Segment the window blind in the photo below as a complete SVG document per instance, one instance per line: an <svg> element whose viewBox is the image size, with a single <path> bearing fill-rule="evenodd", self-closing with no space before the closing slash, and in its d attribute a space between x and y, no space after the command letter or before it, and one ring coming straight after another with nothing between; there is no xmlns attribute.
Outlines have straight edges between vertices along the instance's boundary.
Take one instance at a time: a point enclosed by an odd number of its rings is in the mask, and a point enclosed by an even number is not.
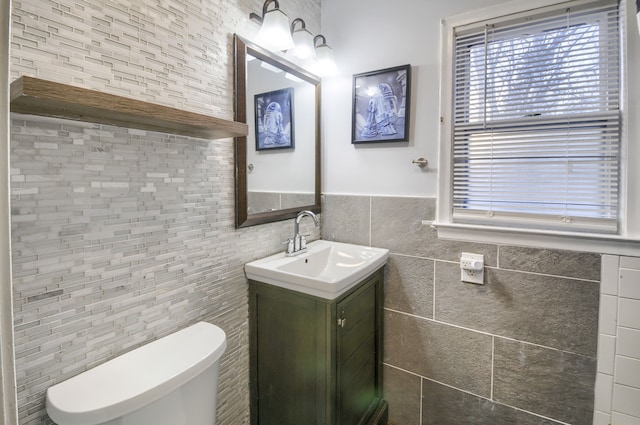
<svg viewBox="0 0 640 425"><path fill-rule="evenodd" d="M550 9L500 19L456 30L454 48L454 92L452 201L454 221L530 228L563 229L616 233L618 224L620 143L620 85L618 4L614 1L590 1L570 8Z"/></svg>

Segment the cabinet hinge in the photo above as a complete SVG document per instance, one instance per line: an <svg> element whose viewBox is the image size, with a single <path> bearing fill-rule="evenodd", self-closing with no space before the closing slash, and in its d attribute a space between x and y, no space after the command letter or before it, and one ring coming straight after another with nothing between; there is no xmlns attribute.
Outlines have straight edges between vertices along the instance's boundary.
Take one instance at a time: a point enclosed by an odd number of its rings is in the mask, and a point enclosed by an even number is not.
<svg viewBox="0 0 640 425"><path fill-rule="evenodd" d="M342 308L340 312L340 316L338 319L338 326L344 328L346 323L345 312L344 308Z"/></svg>

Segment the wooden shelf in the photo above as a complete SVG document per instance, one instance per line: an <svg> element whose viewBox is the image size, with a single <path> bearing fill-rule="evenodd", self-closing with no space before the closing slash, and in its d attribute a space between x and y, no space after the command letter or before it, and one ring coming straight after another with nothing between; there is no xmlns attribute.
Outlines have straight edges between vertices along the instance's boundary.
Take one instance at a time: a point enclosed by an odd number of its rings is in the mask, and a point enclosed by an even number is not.
<svg viewBox="0 0 640 425"><path fill-rule="evenodd" d="M22 76L11 83L11 99L10 108L11 112L60 118L174 134L207 139L216 139L246 136L248 132L248 126L244 123L231 121L137 100L26 76Z"/></svg>

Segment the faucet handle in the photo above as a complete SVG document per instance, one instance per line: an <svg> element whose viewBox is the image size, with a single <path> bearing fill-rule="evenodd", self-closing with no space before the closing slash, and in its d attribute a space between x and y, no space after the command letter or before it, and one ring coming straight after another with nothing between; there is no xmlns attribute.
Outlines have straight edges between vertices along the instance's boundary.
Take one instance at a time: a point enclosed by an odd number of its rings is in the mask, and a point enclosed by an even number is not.
<svg viewBox="0 0 640 425"><path fill-rule="evenodd" d="M294 252L297 252L301 250L304 237L301 235L296 235L293 242L294 248L293 247Z"/></svg>
<svg viewBox="0 0 640 425"><path fill-rule="evenodd" d="M311 235L309 234L304 234L300 236L300 249L305 249L307 245L307 241L306 238Z"/></svg>
<svg viewBox="0 0 640 425"><path fill-rule="evenodd" d="M292 238L288 238L287 240L280 242L284 245L287 245L287 249L285 253L290 254L294 252L294 241Z"/></svg>

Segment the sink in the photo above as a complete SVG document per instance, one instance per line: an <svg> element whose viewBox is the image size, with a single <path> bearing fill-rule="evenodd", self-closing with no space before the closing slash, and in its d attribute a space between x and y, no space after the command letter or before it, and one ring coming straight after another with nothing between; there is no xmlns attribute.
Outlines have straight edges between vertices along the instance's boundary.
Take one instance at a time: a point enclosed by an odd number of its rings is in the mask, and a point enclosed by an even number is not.
<svg viewBox="0 0 640 425"><path fill-rule="evenodd" d="M247 278L327 299L333 299L344 293L367 276L384 265L388 259L389 251L385 249L323 240L308 243L306 252L293 257L287 257L283 252L245 264L245 271Z"/></svg>

